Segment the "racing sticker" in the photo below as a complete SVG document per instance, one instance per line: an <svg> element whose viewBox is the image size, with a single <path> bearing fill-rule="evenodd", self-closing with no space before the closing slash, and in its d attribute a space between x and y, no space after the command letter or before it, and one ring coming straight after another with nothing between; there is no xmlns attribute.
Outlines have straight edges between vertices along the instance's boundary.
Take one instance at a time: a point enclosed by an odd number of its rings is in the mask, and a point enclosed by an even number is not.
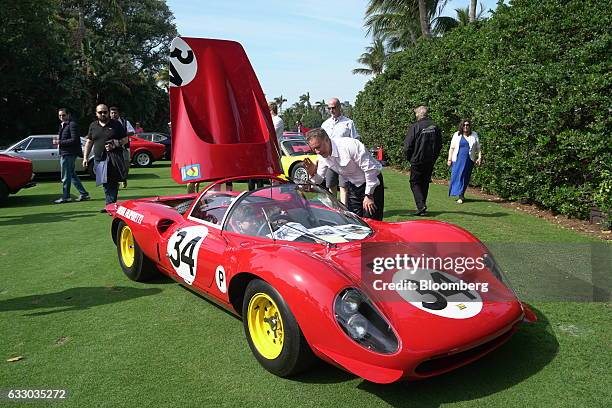
<svg viewBox="0 0 612 408"><path fill-rule="evenodd" d="M444 272L428 269L416 269L415 271L404 269L395 273L392 280L397 286L397 293L405 300L417 308L432 314L453 319L464 319L476 316L482 309L482 299L476 288L474 283L469 283Z"/></svg>
<svg viewBox="0 0 612 408"><path fill-rule="evenodd" d="M186 181L195 180L200 178L200 164L193 164L182 167L181 168L181 173L182 181Z"/></svg>
<svg viewBox="0 0 612 408"><path fill-rule="evenodd" d="M167 256L178 275L188 284L191 285L195 279L197 273L198 253L203 241L208 233L208 229L204 226L192 226L179 229L173 233L168 242L167 249Z"/></svg>
<svg viewBox="0 0 612 408"><path fill-rule="evenodd" d="M177 87L184 86L191 82L195 78L197 71L197 61L194 52L182 38L177 37L172 40L170 48L169 83L170 87Z"/></svg>
<svg viewBox="0 0 612 408"><path fill-rule="evenodd" d="M141 214L135 211L134 211L120 205L117 209L117 214L124 217L129 220L133 221L139 224L141 224L145 216Z"/></svg>
<svg viewBox="0 0 612 408"><path fill-rule="evenodd" d="M226 276L223 266L219 265L216 270L215 274L215 278L217 286L221 293L226 293L227 291Z"/></svg>

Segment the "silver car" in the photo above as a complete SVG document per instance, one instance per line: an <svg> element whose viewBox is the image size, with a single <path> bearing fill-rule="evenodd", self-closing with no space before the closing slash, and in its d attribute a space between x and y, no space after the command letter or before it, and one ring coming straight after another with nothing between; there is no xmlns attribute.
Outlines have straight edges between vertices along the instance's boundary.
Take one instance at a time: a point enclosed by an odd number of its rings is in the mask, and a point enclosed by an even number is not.
<svg viewBox="0 0 612 408"><path fill-rule="evenodd" d="M42 173L60 173L60 163L58 146L53 144L53 140L57 135L50 135L31 135L15 144L2 152L3 153L11 156L24 158L32 161L33 167L33 172L37 174ZM77 159L75 165L76 172L81 172L86 171L82 165L82 160ZM82 146L85 139L81 138Z"/></svg>

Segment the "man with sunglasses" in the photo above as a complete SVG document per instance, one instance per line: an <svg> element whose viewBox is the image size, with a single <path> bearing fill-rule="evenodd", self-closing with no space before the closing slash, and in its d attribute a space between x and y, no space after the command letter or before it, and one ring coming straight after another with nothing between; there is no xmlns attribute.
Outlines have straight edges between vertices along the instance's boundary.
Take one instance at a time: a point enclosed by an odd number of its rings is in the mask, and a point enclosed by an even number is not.
<svg viewBox="0 0 612 408"><path fill-rule="evenodd" d="M58 137L53 139L53 144L59 147L61 173L61 178L63 189L63 196L53 202L59 204L66 203L72 201L70 193L71 184L73 184L80 194L76 201L90 200L89 194L82 184L75 170L75 164L77 157L82 156L82 150L78 124L70 118L70 114L66 108L61 108L57 111L60 122Z"/></svg>
<svg viewBox="0 0 612 408"><path fill-rule="evenodd" d="M327 108L331 115L321 126L326 132L330 139L335 140L344 137L350 137L354 139L361 139L353 121L342 114L341 104L338 98L332 98L327 103ZM340 187L340 201L347 205L347 197L346 180L336 172L329 168L325 175L326 186L334 196Z"/></svg>
<svg viewBox="0 0 612 408"><path fill-rule="evenodd" d="M86 137L87 141L84 148L83 166L87 167L89 154L93 146L94 159L96 172L96 182L100 181L103 186L106 200L106 204L115 203L117 199L119 183L124 177L121 176L121 169L124 173L126 168L119 168L123 161L123 156L120 152L121 163L114 162L113 160L109 160L109 154L118 149L122 149L128 140L125 130L121 123L110 118L108 106L101 104L96 107L96 113L97 119L91 123ZM106 179L98 172L103 171L104 166L106 166ZM105 208L100 211L105 213Z"/></svg>

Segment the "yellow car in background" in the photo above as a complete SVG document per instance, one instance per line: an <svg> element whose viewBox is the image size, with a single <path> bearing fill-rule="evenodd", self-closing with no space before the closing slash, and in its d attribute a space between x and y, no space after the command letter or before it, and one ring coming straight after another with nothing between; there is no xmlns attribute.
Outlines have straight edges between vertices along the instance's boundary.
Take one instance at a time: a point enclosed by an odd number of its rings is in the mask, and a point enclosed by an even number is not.
<svg viewBox="0 0 612 408"><path fill-rule="evenodd" d="M279 141L281 153L281 164L285 175L296 183L306 183L309 178L306 170L303 164L304 159L308 158L316 164L317 156L311 149L303 137L295 137L291 136L281 138Z"/></svg>

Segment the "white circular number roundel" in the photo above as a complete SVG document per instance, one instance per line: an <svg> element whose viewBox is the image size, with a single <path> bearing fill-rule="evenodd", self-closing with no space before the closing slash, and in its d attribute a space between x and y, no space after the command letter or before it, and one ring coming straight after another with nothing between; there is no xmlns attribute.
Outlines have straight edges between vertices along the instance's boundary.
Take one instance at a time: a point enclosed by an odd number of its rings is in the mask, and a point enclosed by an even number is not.
<svg viewBox="0 0 612 408"><path fill-rule="evenodd" d="M167 247L167 256L176 272L187 284L191 285L195 279L197 273L198 253L201 245L208 233L208 229L204 226L192 226L179 229L173 233L168 242Z"/></svg>
<svg viewBox="0 0 612 408"><path fill-rule="evenodd" d="M453 283L458 284L461 280L447 273L435 270L423 269L418 269L414 272L410 270L401 270L395 273L392 280L394 283L407 282L412 282L415 290L406 289L397 291L400 296L414 306L429 313L443 317L455 319L464 319L476 316L482 309L482 298L477 291L457 288L445 289L445 285Z"/></svg>
<svg viewBox="0 0 612 408"><path fill-rule="evenodd" d="M227 291L226 276L223 266L219 265L216 269L215 274L215 278L217 286L221 293L226 293Z"/></svg>
<svg viewBox="0 0 612 408"><path fill-rule="evenodd" d="M170 87L177 87L184 86L191 82L195 78L197 71L197 62L195 54L186 42L181 37L177 37L172 40L170 48L169 83Z"/></svg>

